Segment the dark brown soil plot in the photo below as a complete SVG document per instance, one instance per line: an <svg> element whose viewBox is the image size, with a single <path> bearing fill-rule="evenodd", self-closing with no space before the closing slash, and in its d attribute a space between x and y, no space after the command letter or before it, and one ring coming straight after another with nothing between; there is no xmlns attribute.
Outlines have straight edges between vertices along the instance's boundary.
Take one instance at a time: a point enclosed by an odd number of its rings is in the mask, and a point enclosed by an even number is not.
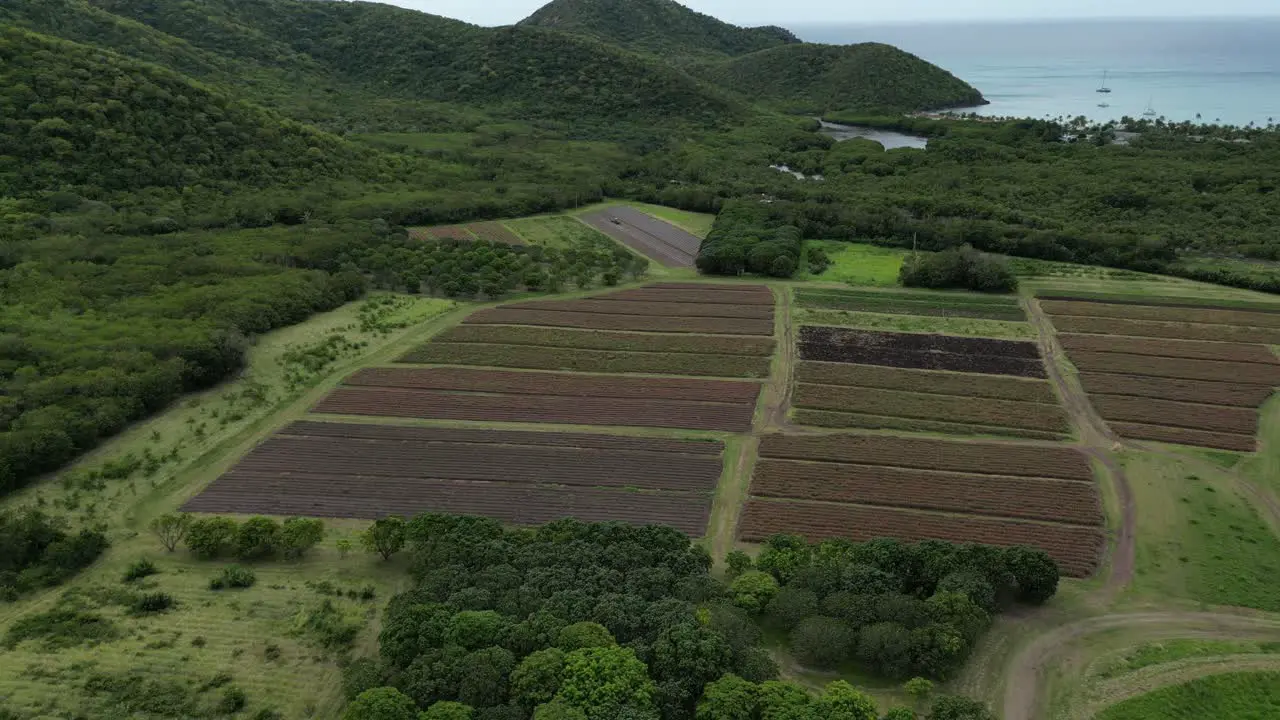
<svg viewBox="0 0 1280 720"><path fill-rule="evenodd" d="M1280 330L1183 322L1161 322L1115 318L1083 317L1056 315L1051 318L1055 327L1062 332L1158 338L1167 338L1252 344L1261 343L1271 345L1280 344Z"/></svg>
<svg viewBox="0 0 1280 720"><path fill-rule="evenodd" d="M1163 357L1258 363L1275 365L1280 363L1270 349L1264 345L1190 340L1137 338L1133 337L1059 333L1058 337L1063 347L1069 351L1110 352Z"/></svg>
<svg viewBox="0 0 1280 720"><path fill-rule="evenodd" d="M1055 405L991 399L982 399L878 389L802 384L796 387L794 404L798 407L869 414L1032 429L1042 431L1067 432L1069 427L1065 411Z"/></svg>
<svg viewBox="0 0 1280 720"><path fill-rule="evenodd" d="M801 328L800 342L835 347L855 347L882 350L888 352L938 352L1008 357L1039 360L1039 348L1034 342L963 337L933 334L884 332L825 326L805 326Z"/></svg>
<svg viewBox="0 0 1280 720"><path fill-rule="evenodd" d="M1130 375L1081 372L1078 377L1087 393L1144 397L1192 403L1257 408L1262 405L1273 393L1273 387L1261 385L1150 377Z"/></svg>
<svg viewBox="0 0 1280 720"><path fill-rule="evenodd" d="M374 519L394 514L408 517L427 512L479 515L518 525L537 525L572 516L587 522L620 521L638 525L659 524L671 526L696 538L705 534L711 503L711 496L676 493L647 493L589 488L566 488L482 482L380 478L369 479L342 475L268 476L237 472L226 474L182 508L188 512L259 514Z"/></svg>
<svg viewBox="0 0 1280 720"><path fill-rule="evenodd" d="M516 326L459 325L434 338L436 342L457 343L482 343L578 349L754 356L770 356L774 349L773 338L738 336L639 333L573 330L569 329Z"/></svg>
<svg viewBox="0 0 1280 720"><path fill-rule="evenodd" d="M1256 448L1255 436L1206 431L1166 426L1148 425L1136 423L1110 422L1110 427L1123 437L1140 440L1145 440L1242 452L1254 452Z"/></svg>
<svg viewBox="0 0 1280 720"><path fill-rule="evenodd" d="M524 325L605 330L707 334L772 336L774 332L773 320L718 318L693 318L638 316L534 310L507 309L499 307L479 311L466 318L464 324L489 324Z"/></svg>
<svg viewBox="0 0 1280 720"><path fill-rule="evenodd" d="M1254 435L1257 425L1257 412L1251 408L1228 407L1213 405L1204 405L1147 398L1095 394L1090 396L1091 402L1103 419L1147 424L1172 426L1198 430L1248 435Z"/></svg>
<svg viewBox="0 0 1280 720"><path fill-rule="evenodd" d="M366 368L347 378L343 383L352 386L364 386L535 395L659 399L755 404L760 388L758 383L724 381L639 378L534 372L518 372L453 368Z"/></svg>
<svg viewBox="0 0 1280 720"><path fill-rule="evenodd" d="M773 320L773 307L764 305L742 305L715 303L643 302L601 298L593 299L526 302L504 305L503 308L530 310L552 310L564 312L572 312L667 317L705 317Z"/></svg>
<svg viewBox="0 0 1280 720"><path fill-rule="evenodd" d="M471 421L549 423L576 425L651 427L732 432L744 432L750 429L754 406L740 404L702 403L668 400L647 400L604 398L577 398L519 395L486 395L372 388L338 388L313 409L317 413Z"/></svg>
<svg viewBox="0 0 1280 720"><path fill-rule="evenodd" d="M719 456L724 450L723 442L715 440L689 440L546 431L517 431L377 424L327 422L316 421L296 421L279 431L279 435L392 440L419 443L450 443L455 444L571 447L585 449Z"/></svg>
<svg viewBox="0 0 1280 720"><path fill-rule="evenodd" d="M762 438L759 451L761 457L904 467L970 473L1060 478L1074 480L1093 481L1093 473L1086 456L1073 448L1036 445L1001 444L854 434L824 435L799 435L773 434Z"/></svg>
<svg viewBox="0 0 1280 720"><path fill-rule="evenodd" d="M775 301L771 291L766 286L760 286L754 290L744 290L739 288L756 286L727 286L707 285L705 289L668 289L655 286L619 291L596 297L602 299L651 302L710 303L726 303L746 305L774 305ZM734 289L717 289L730 287Z"/></svg>
<svg viewBox="0 0 1280 720"><path fill-rule="evenodd" d="M797 425L840 429L893 430L934 434L1000 436L1040 440L1058 441L1064 438L1063 433L969 423L961 423L924 419L887 416L803 408L796 408L791 412L792 422Z"/></svg>
<svg viewBox="0 0 1280 720"><path fill-rule="evenodd" d="M476 343L455 343L431 342L412 351L397 361L404 363L460 365L599 373L630 373L698 376L763 378L769 375L771 359L766 356L722 355L703 355L688 353L626 352L561 348L533 348L521 345L491 345Z"/></svg>
<svg viewBox="0 0 1280 720"><path fill-rule="evenodd" d="M972 475L893 468L815 463L765 459L756 467L750 494L757 496L865 504L1044 520L1086 525L1102 525L1104 520L1099 493L1095 484L1064 480Z"/></svg>
<svg viewBox="0 0 1280 720"><path fill-rule="evenodd" d="M932 393L936 394L1048 403L1057 403L1057 398L1048 382L1018 378L865 365L808 361L798 363L796 381L807 383L854 386Z"/></svg>
<svg viewBox="0 0 1280 720"><path fill-rule="evenodd" d="M1047 376L1041 360L1005 356L933 351L910 351L852 345L828 344L816 341L801 341L799 346L801 359L808 361L814 361L874 365L898 368L947 371L1033 378L1043 378Z"/></svg>
<svg viewBox="0 0 1280 720"><path fill-rule="evenodd" d="M1280 383L1280 365L1271 365L1256 363L1240 363L1180 358L1165 358L1117 353L1100 353L1084 351L1071 352L1069 358L1081 371L1113 373L1196 380L1207 380L1271 386Z"/></svg>
<svg viewBox="0 0 1280 720"><path fill-rule="evenodd" d="M667 267L693 267L702 240L678 227L629 207L618 206L581 216L583 221L616 240Z"/></svg>
<svg viewBox="0 0 1280 720"><path fill-rule="evenodd" d="M649 289L668 290L695 290L725 292L744 292L758 294L770 294L768 286L758 284L715 282L658 282L644 286Z"/></svg>
<svg viewBox="0 0 1280 720"><path fill-rule="evenodd" d="M778 533L799 534L814 542L834 538L843 538L859 542L881 537L893 537L912 542L928 539L959 543L977 543L1003 546L1026 545L1043 548L1055 559L1065 576L1087 577L1096 570L1105 546L1105 535L1102 528L1051 524L965 515L949 515L920 511L790 500L772 500L753 498L748 502L740 527L739 538L749 541L760 541Z"/></svg>
<svg viewBox="0 0 1280 720"><path fill-rule="evenodd" d="M1082 302L1121 305L1131 305L1236 311L1267 312L1280 313L1280 304L1243 301L1233 301L1217 304L1213 301L1198 302L1169 297L1155 297L1145 296L1140 299L1133 299L1117 297L1079 297L1052 295L1038 295L1037 298L1042 301Z"/></svg>
<svg viewBox="0 0 1280 720"><path fill-rule="evenodd" d="M1082 302L1061 302L1051 301L1041 303L1046 313L1057 315L1120 318L1134 320L1181 322L1262 328L1280 328L1280 313L1206 309L1195 308Z"/></svg>

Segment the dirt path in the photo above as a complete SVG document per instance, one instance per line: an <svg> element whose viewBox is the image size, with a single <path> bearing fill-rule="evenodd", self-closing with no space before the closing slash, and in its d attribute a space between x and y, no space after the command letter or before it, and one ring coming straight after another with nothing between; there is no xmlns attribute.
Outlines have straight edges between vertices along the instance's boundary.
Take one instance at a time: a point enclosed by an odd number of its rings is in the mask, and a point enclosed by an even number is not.
<svg viewBox="0 0 1280 720"><path fill-rule="evenodd" d="M786 288L775 288L774 292L779 294L780 299L775 310L779 314L778 360L771 383L774 401L770 403L766 414L764 430L788 430L793 429L787 417L791 404L794 386L791 381L797 361L797 352L793 329L790 291Z"/></svg>

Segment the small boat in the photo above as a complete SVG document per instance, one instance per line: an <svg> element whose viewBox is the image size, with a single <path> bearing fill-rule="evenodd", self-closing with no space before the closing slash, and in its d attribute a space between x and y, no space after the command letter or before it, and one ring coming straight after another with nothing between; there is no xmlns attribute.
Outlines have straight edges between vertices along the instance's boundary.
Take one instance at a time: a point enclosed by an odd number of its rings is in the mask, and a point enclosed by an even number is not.
<svg viewBox="0 0 1280 720"><path fill-rule="evenodd" d="M1110 104L1104 101L1098 104L1097 107L1102 108L1110 108L1111 106Z"/></svg>
<svg viewBox="0 0 1280 720"><path fill-rule="evenodd" d="M1107 86L1107 77L1108 73L1104 70L1103 80L1101 86L1095 92L1108 94L1113 91Z"/></svg>
<svg viewBox="0 0 1280 720"><path fill-rule="evenodd" d="M1157 113L1152 104L1150 98L1147 106L1143 113L1143 117L1156 117L1158 113Z"/></svg>

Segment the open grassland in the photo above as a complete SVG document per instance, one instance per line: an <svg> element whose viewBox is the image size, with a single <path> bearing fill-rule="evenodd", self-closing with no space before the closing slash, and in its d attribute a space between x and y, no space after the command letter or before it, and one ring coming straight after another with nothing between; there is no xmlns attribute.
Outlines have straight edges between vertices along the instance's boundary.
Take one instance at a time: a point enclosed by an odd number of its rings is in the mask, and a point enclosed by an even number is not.
<svg viewBox="0 0 1280 720"><path fill-rule="evenodd" d="M795 291L796 303L802 307L867 312L883 314L971 318L1019 322L1026 319L1016 297L984 296L974 294L813 289L800 288Z"/></svg>
<svg viewBox="0 0 1280 720"><path fill-rule="evenodd" d="M1280 655L1280 641L1217 640L1213 639L1172 639L1167 641L1145 643L1129 648L1102 662L1096 673L1099 678L1116 677L1145 668L1189 659L1241 655Z"/></svg>
<svg viewBox="0 0 1280 720"><path fill-rule="evenodd" d="M839 241L810 240L806 242L806 252L819 250L827 255L832 264L821 274L806 276L811 280L823 282L836 282L856 286L892 286L897 285L900 269L909 252L903 250L872 245Z"/></svg>
<svg viewBox="0 0 1280 720"><path fill-rule="evenodd" d="M1207 676L1182 684L1164 688L1130 699L1108 708L1098 715L1099 720L1204 720L1210 718L1229 718L1233 720L1266 720L1280 716L1280 672L1244 672Z"/></svg>
<svg viewBox="0 0 1280 720"><path fill-rule="evenodd" d="M888 314L828 309L796 308L792 314L798 324L840 326L869 330L897 332L932 333L961 336L1018 339L1034 339L1035 329L1028 323L952 317L942 317Z"/></svg>

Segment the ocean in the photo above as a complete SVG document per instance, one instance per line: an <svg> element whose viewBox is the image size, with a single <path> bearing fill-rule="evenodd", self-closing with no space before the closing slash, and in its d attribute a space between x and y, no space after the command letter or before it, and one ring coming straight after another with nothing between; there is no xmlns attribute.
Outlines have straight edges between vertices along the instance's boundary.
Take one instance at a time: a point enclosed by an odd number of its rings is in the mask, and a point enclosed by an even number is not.
<svg viewBox="0 0 1280 720"><path fill-rule="evenodd" d="M865 25L853 24L795 25L790 28L805 41L841 44L874 41L897 46L943 67L980 90L992 104L974 110L983 115L1031 117L1085 116L1096 121L1141 116L1148 107L1169 120L1215 122L1239 125L1280 123L1280 17L1260 19L1121 20ZM1097 93L1105 75L1110 94Z"/></svg>

